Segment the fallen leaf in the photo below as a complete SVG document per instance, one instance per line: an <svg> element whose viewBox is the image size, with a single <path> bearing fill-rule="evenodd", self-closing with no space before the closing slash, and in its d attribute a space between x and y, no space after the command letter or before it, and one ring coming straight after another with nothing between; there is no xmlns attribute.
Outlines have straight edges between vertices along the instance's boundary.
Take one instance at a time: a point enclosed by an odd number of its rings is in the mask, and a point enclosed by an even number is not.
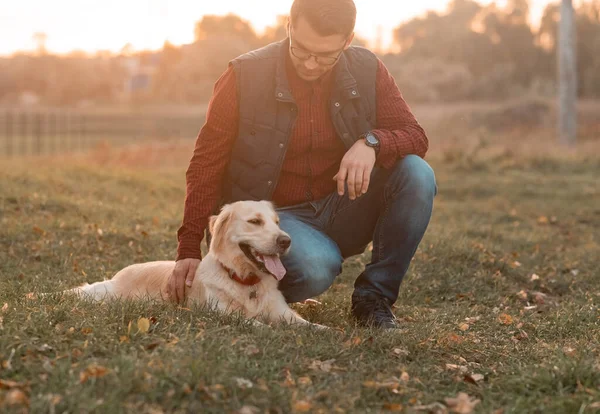
<svg viewBox="0 0 600 414"><path fill-rule="evenodd" d="M252 381L249 380L245 378L238 378L240 377L234 378L234 379L238 387L242 389L246 389L253 388L254 383L253 385Z"/></svg>
<svg viewBox="0 0 600 414"><path fill-rule="evenodd" d="M536 281L540 279L540 276L534 273L533 275L532 273L530 280L532 281Z"/></svg>
<svg viewBox="0 0 600 414"><path fill-rule="evenodd" d="M295 401L292 405L293 411L298 412L307 412L311 410L313 405L309 402L304 400L297 400L299 401Z"/></svg>
<svg viewBox="0 0 600 414"><path fill-rule="evenodd" d="M62 401L63 397L57 394L48 394L47 397L49 401L52 406L56 406L57 405Z"/></svg>
<svg viewBox="0 0 600 414"><path fill-rule="evenodd" d="M312 381L310 377L306 376L302 377L299 377L297 381L298 385L303 386L308 386L312 384Z"/></svg>
<svg viewBox="0 0 600 414"><path fill-rule="evenodd" d="M528 295L526 291L525 290L521 290L516 294L519 299L526 301L528 299Z"/></svg>
<svg viewBox="0 0 600 414"><path fill-rule="evenodd" d="M565 354L566 355L572 357L576 355L576 351L575 349L570 347L571 346L565 346L564 348L563 346L563 351Z"/></svg>
<svg viewBox="0 0 600 414"><path fill-rule="evenodd" d="M505 313L503 313L498 316L498 321L504 325L511 325L513 322L513 318L509 315Z"/></svg>
<svg viewBox="0 0 600 414"><path fill-rule="evenodd" d="M450 343L459 344L463 342L464 342L464 338L454 333L451 333L447 335L447 336L440 339L440 342L443 343L449 344Z"/></svg>
<svg viewBox="0 0 600 414"><path fill-rule="evenodd" d="M282 386L287 387L294 387L296 386L296 382L293 377L289 369L285 369L284 372L285 379L284 380Z"/></svg>
<svg viewBox="0 0 600 414"><path fill-rule="evenodd" d="M594 408L592 409L600 408L600 401L596 402L595 402L587 406L589 408Z"/></svg>
<svg viewBox="0 0 600 414"><path fill-rule="evenodd" d="M32 228L34 232L40 235L41 235L45 234L45 230L37 226L35 226Z"/></svg>
<svg viewBox="0 0 600 414"><path fill-rule="evenodd" d="M237 414L256 414L260 413L260 409L254 406L245 405L237 411Z"/></svg>
<svg viewBox="0 0 600 414"><path fill-rule="evenodd" d="M105 376L109 371L107 368L96 364L90 364L85 370L80 372L80 383L84 383L90 378L100 378Z"/></svg>
<svg viewBox="0 0 600 414"><path fill-rule="evenodd" d="M137 322L138 331L142 333L146 333L148 332L150 327L150 322L148 318L142 317L143 318L139 318Z"/></svg>
<svg viewBox="0 0 600 414"><path fill-rule="evenodd" d="M548 217L544 216L540 216L539 218L538 216L537 222L538 224L545 225L549 223L549 221Z"/></svg>
<svg viewBox="0 0 600 414"><path fill-rule="evenodd" d="M405 371L403 371L400 377L400 379L404 382L408 382L410 378L410 375Z"/></svg>
<svg viewBox="0 0 600 414"><path fill-rule="evenodd" d="M366 388L383 389L396 390L402 385L397 381L392 381L380 382L369 380L371 381L365 381L362 385Z"/></svg>
<svg viewBox="0 0 600 414"><path fill-rule="evenodd" d="M26 386L28 385L25 383L21 383L14 381L10 380L6 380L0 379L0 389L5 389L22 388Z"/></svg>
<svg viewBox="0 0 600 414"><path fill-rule="evenodd" d="M344 342L343 346L346 348L350 348L350 347L359 345L362 341L363 340L359 337L354 337Z"/></svg>
<svg viewBox="0 0 600 414"><path fill-rule="evenodd" d="M468 370L467 366L462 365L450 364L446 364L446 369L454 371L458 371L462 373L466 373Z"/></svg>
<svg viewBox="0 0 600 414"><path fill-rule="evenodd" d="M399 356L407 356L409 355L409 351L407 349L403 348L394 348L392 352L394 355Z"/></svg>
<svg viewBox="0 0 600 414"><path fill-rule="evenodd" d="M9 406L13 406L22 405L29 406L29 400L26 394L22 390L18 389L11 389L6 395L4 403Z"/></svg>
<svg viewBox="0 0 600 414"><path fill-rule="evenodd" d="M484 380L484 376L481 374L471 374L469 375L465 375L464 377L464 381L472 384L477 385L478 383L479 382Z"/></svg>
<svg viewBox="0 0 600 414"><path fill-rule="evenodd" d="M449 409L450 408L451 412L462 414L470 414L478 403L480 402L480 400L472 398L467 394L461 391L456 398L445 398L445 402Z"/></svg>
<svg viewBox="0 0 600 414"><path fill-rule="evenodd" d="M548 295L545 294L541 292L533 292L532 294L533 300L536 304L540 305L545 304L546 300L548 299Z"/></svg>
<svg viewBox="0 0 600 414"><path fill-rule="evenodd" d="M4 305L2 307L2 312L6 312L8 309L8 303L4 303Z"/></svg>
<svg viewBox="0 0 600 414"><path fill-rule="evenodd" d="M259 348L255 345L251 344L252 345L248 345L245 349L245 354L249 356L258 354L260 352Z"/></svg>
<svg viewBox="0 0 600 414"><path fill-rule="evenodd" d="M387 411L397 412L403 410L403 406L400 404L390 403L386 403L383 405L383 409Z"/></svg>
<svg viewBox="0 0 600 414"><path fill-rule="evenodd" d="M121 343L125 342L128 343L129 341L129 337L125 335L121 335L123 336L120 336L119 341Z"/></svg>
<svg viewBox="0 0 600 414"><path fill-rule="evenodd" d="M309 370L310 369L317 371L329 372L332 370L335 359L329 359L331 360L323 361L317 360L313 360L309 366Z"/></svg>
<svg viewBox="0 0 600 414"><path fill-rule="evenodd" d="M428 405L415 406L411 409L418 411L426 411L427 413L434 414L446 414L448 411L446 407L440 403L436 402Z"/></svg>
<svg viewBox="0 0 600 414"><path fill-rule="evenodd" d="M469 324L465 323L463 323L459 325L459 329L464 332L465 331L466 331L470 328Z"/></svg>

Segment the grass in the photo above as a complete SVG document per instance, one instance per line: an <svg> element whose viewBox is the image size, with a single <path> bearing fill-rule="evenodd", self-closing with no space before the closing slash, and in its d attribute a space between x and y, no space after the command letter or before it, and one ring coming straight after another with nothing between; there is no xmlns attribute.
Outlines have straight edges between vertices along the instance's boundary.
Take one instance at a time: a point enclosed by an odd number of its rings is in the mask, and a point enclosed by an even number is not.
<svg viewBox="0 0 600 414"><path fill-rule="evenodd" d="M432 159L439 185L433 219L404 282L395 309L403 328L391 333L356 328L348 313L353 282L371 253L349 259L342 274L317 305L295 306L307 319L337 328L333 333L289 328L270 329L248 326L240 318L158 303L113 302L97 304L53 296L31 301L23 297L30 291L55 291L112 276L119 269L134 262L173 259L176 248L176 231L180 223L184 196L184 168L136 162L144 157L119 158L126 162L100 168L97 162L11 161L0 165L0 410L4 412L89 413L231 412L248 413L328 412L466 412L499 413L585 413L600 412L600 276L597 263L600 256L600 188L597 181L600 165L597 161L550 158L521 162L512 153L502 153L501 158L459 158L441 155ZM462 392L469 396L462 406L451 400Z"/></svg>

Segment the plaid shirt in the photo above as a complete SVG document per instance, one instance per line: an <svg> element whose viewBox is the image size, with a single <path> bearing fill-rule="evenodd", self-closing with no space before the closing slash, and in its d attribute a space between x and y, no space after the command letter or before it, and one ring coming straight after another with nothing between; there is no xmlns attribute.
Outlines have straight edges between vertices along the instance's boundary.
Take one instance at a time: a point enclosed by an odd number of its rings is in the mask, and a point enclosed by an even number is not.
<svg viewBox="0 0 600 414"><path fill-rule="evenodd" d="M288 206L325 197L336 190L336 183L333 178L345 153L345 148L335 131L328 109L328 102L332 86L332 70L315 82L303 81L296 73L288 56L286 71L292 94L298 107L297 119L291 134L284 161L272 200L276 206ZM186 176L187 183L183 222L178 231L178 249L177 260L188 258L201 258L200 244L210 215L214 210L220 197L221 187L229 159L238 131L238 103L235 73L231 65L216 82L213 95L207 111L206 121L197 138L194 151ZM377 108L377 129L372 131L381 142L377 163L385 168L391 168L399 158L409 154L414 154L424 157L428 149L428 138L403 98L393 78L383 63L379 60L376 82Z"/></svg>

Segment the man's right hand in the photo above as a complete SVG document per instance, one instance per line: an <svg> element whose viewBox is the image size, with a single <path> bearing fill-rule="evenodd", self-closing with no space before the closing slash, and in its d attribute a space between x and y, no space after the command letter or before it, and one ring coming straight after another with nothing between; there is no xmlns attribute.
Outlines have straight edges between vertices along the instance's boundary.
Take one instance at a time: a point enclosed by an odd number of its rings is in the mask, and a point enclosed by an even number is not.
<svg viewBox="0 0 600 414"><path fill-rule="evenodd" d="M172 302L181 303L185 300L185 292L186 286L191 288L195 275L196 271L200 263L201 259L187 258L188 259L183 259L176 262L175 267L167 283L167 294Z"/></svg>

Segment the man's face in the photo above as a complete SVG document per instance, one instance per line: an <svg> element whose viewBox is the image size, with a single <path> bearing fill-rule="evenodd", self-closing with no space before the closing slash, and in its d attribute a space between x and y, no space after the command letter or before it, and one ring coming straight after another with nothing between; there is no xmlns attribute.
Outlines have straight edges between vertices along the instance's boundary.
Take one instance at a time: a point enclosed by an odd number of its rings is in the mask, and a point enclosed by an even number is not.
<svg viewBox="0 0 600 414"><path fill-rule="evenodd" d="M288 25L291 40L290 47L290 54L293 65L300 78L308 81L312 81L316 80L333 68L341 53L350 46L354 33L347 38L340 34L326 36L322 36L312 28L305 18L300 16L294 26Z"/></svg>

